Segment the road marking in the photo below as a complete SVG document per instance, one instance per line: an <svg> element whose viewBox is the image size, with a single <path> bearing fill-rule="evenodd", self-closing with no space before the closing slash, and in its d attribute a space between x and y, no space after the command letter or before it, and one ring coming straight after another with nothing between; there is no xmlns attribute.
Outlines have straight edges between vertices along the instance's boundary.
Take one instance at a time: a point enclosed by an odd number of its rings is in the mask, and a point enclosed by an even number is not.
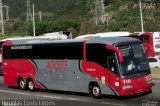
<svg viewBox="0 0 160 106"><path fill-rule="evenodd" d="M30 96L31 95L39 97L49 98L53 99L57 99L61 100L59 99L63 100L67 100L76 101L87 102L91 102L93 101L79 99L71 98L66 98L54 96L40 95L35 94L35 95L28 93L24 93L16 92L12 91L0 90L0 92L8 93L17 94ZM112 103L106 102L101 102L101 104L107 105L120 106L127 106L129 105L119 104ZM97 103L99 102L94 102Z"/></svg>
<svg viewBox="0 0 160 106"><path fill-rule="evenodd" d="M36 95L36 96L48 98L55 99L62 99L62 97L49 96L45 95Z"/></svg>
<svg viewBox="0 0 160 106"><path fill-rule="evenodd" d="M160 83L160 80L153 80L153 82L157 82Z"/></svg>
<svg viewBox="0 0 160 106"><path fill-rule="evenodd" d="M77 101L82 101L80 99L70 98L65 98L66 100Z"/></svg>
<svg viewBox="0 0 160 106"><path fill-rule="evenodd" d="M69 98L63 97L65 98L61 97L50 96L44 95L45 96L41 95L36 95L36 96L48 98L55 99L67 100L76 101L88 102L90 101L80 100L82 99Z"/></svg>
<svg viewBox="0 0 160 106"><path fill-rule="evenodd" d="M108 105L121 106L127 106L129 105L119 104L112 103L106 102L101 102L101 104Z"/></svg>
<svg viewBox="0 0 160 106"><path fill-rule="evenodd" d="M26 95L31 95L28 93L23 93L10 91L2 90L0 90L0 92L9 93L15 94Z"/></svg>

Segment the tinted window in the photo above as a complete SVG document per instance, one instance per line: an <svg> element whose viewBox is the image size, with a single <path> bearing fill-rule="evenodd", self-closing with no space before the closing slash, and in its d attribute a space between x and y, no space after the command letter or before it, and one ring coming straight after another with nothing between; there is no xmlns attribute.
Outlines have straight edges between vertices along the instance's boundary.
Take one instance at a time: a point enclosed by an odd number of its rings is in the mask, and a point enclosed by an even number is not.
<svg viewBox="0 0 160 106"><path fill-rule="evenodd" d="M133 44L126 46L122 47L124 46L118 47L121 49L123 56L123 62L120 63L121 74L125 76L132 75L136 73L143 72L150 72L150 70L147 59L146 58L145 50L142 44Z"/></svg>
<svg viewBox="0 0 160 106"><path fill-rule="evenodd" d="M106 49L106 45L104 44L87 44L87 48L86 57L87 61L91 61L95 62L104 67L107 67L107 56L114 56L114 52Z"/></svg>
<svg viewBox="0 0 160 106"><path fill-rule="evenodd" d="M26 45L17 45L20 46L25 46L30 47L31 45L31 48L29 49L12 49L17 47L15 46L5 46L4 49L4 58L7 59L83 59L83 43L65 43L61 44L42 44Z"/></svg>
<svg viewBox="0 0 160 106"><path fill-rule="evenodd" d="M117 73L118 69L117 68L116 61L114 57L115 56L112 56L108 57L108 69L115 73Z"/></svg>
<svg viewBox="0 0 160 106"><path fill-rule="evenodd" d="M142 36L142 41L146 43L150 42L149 41L149 37L148 36L144 36L143 38Z"/></svg>
<svg viewBox="0 0 160 106"><path fill-rule="evenodd" d="M2 44L5 42L0 42L0 55L2 52Z"/></svg>
<svg viewBox="0 0 160 106"><path fill-rule="evenodd" d="M158 61L154 58L148 58L149 62L156 62Z"/></svg>
<svg viewBox="0 0 160 106"><path fill-rule="evenodd" d="M137 39L138 39L145 43L148 43L149 41L149 36L145 35L143 36L129 36Z"/></svg>

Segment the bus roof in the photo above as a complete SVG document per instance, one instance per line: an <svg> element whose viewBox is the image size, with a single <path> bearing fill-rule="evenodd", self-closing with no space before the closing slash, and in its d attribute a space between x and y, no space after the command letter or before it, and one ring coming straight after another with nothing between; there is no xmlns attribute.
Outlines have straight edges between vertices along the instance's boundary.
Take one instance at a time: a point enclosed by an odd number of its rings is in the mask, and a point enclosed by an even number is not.
<svg viewBox="0 0 160 106"><path fill-rule="evenodd" d="M139 40L134 38L126 37L102 37L104 38L100 38L86 39L74 39L58 40L54 40L50 39L44 40L46 39L36 40L32 40L28 39L24 40L14 40L12 41L13 45L28 44L42 44L57 43L71 43L82 42L86 41L88 43L93 43L106 44L110 44L110 45L118 43L127 42L135 41L136 42L142 42Z"/></svg>

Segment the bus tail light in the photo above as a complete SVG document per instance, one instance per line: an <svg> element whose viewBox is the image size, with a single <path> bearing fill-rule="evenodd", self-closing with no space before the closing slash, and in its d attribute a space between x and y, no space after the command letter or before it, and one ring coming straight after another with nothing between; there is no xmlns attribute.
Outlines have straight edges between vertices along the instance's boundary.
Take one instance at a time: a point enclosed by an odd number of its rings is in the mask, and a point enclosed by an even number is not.
<svg viewBox="0 0 160 106"><path fill-rule="evenodd" d="M128 89L130 89L134 87L131 85L125 85L122 87L123 90Z"/></svg>

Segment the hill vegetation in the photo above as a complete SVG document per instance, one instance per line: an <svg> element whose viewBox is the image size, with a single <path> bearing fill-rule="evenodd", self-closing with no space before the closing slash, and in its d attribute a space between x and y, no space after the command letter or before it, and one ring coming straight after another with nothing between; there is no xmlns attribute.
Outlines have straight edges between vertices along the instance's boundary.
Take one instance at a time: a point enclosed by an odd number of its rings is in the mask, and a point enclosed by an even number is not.
<svg viewBox="0 0 160 106"><path fill-rule="evenodd" d="M102 32L115 31L125 31L136 32L141 31L140 18L139 9L139 5L136 0L131 1L125 0L105 0L105 9L107 18L109 23L102 26L95 26L93 22L94 18L94 0L31 0L31 2L35 4L36 29L36 35L40 35L44 33L60 31L70 31L73 33L74 37L83 34ZM9 6L9 10L10 20L5 22L5 34L9 36L25 36L32 35L32 22L26 22L26 6L25 0L3 0L3 4L4 4ZM159 31L160 29L160 4L156 3L154 4L149 4L151 5L143 4L142 6L143 8L144 26L145 31ZM42 11L42 21L39 21L39 11Z"/></svg>

